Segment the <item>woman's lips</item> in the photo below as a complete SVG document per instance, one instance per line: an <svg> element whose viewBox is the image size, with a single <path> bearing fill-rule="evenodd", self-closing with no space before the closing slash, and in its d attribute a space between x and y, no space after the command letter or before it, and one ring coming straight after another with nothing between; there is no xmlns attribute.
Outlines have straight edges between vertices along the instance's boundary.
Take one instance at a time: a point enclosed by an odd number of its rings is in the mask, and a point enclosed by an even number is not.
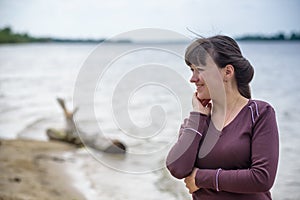
<svg viewBox="0 0 300 200"><path fill-rule="evenodd" d="M205 85L206 84L198 84L200 85L196 85L197 89L198 90L202 89Z"/></svg>

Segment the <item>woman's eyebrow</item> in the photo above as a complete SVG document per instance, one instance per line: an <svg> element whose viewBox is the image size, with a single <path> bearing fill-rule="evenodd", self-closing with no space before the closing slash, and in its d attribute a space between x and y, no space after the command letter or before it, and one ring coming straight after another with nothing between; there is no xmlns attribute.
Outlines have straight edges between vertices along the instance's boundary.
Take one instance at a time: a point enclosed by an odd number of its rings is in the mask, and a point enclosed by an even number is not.
<svg viewBox="0 0 300 200"><path fill-rule="evenodd" d="M195 70L199 72L200 71L204 71L206 68L203 66L198 66L192 65L190 66L191 70Z"/></svg>
<svg viewBox="0 0 300 200"><path fill-rule="evenodd" d="M198 72L198 68L196 66L192 65L189 67L193 70L197 70Z"/></svg>

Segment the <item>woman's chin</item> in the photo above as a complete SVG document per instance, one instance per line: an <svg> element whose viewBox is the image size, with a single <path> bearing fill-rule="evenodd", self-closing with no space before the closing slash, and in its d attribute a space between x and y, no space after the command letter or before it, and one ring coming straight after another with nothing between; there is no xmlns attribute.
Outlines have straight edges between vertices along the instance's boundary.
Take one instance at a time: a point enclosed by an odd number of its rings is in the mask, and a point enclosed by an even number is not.
<svg viewBox="0 0 300 200"><path fill-rule="evenodd" d="M197 98L200 99L211 99L206 95L202 94L198 92L197 93Z"/></svg>

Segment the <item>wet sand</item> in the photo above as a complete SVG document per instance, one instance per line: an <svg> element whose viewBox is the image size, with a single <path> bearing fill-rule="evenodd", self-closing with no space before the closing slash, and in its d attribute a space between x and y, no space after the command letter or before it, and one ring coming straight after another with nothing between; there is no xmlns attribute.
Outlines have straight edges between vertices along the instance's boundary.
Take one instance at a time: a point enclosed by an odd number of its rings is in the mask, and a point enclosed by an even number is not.
<svg viewBox="0 0 300 200"><path fill-rule="evenodd" d="M39 199L48 200L64 199L75 200L81 200L85 199L83 195L78 192L72 185L72 179L66 172L66 166L72 166L72 160L64 158L62 155L63 152L74 151L75 147L71 145L53 141L49 142L30 140L0 140L0 200L24 200L22 199L31 200Z"/></svg>

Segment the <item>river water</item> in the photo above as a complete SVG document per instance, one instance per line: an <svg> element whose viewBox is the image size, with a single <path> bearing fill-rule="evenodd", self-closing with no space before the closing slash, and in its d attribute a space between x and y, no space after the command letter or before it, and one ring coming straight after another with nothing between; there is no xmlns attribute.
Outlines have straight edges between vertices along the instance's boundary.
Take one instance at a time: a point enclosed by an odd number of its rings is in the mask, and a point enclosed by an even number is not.
<svg viewBox="0 0 300 200"><path fill-rule="evenodd" d="M166 199L190 199L182 181L172 179L164 167L165 157L171 145L176 141L178 129L182 120L191 108L190 99L194 87L188 83L191 72L185 65L182 57L186 44L103 44L99 46L92 44L54 44L21 44L0 46L0 137L5 139L22 138L31 138L41 140L47 140L45 133L46 128L64 128L64 120L62 112L55 100L59 96L65 99L69 108L80 107L76 117L77 126L88 134L95 136L100 134L105 137L118 139L127 144L128 150L127 156L116 156L108 155L89 149L81 149L74 153L65 156L75 158L76 167L69 173L75 176L75 185L85 193L88 199ZM240 45L243 52L255 68L255 76L251 86L254 99L262 99L272 104L276 111L280 134L280 158L278 175L272 193L274 199L300 199L300 174L299 148L300 110L298 104L300 97L300 69L297 64L300 51L300 43L280 42L241 42Z"/></svg>

